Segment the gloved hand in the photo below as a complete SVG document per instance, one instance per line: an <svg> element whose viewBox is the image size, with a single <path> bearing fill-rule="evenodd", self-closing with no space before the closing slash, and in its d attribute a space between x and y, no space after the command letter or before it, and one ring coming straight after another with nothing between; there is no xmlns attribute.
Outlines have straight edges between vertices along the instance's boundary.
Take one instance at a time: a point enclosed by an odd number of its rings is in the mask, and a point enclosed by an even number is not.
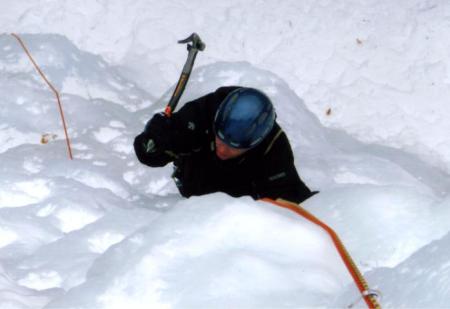
<svg viewBox="0 0 450 309"><path fill-rule="evenodd" d="M145 146L146 152L152 152L160 150L164 151L167 150L176 154L189 153L199 148L202 141L202 138L198 136L198 132L195 128L195 124L191 123L186 123L179 119L175 113L172 117L168 117L163 113L157 113L147 123L145 127L144 133L148 138ZM154 144L150 143L153 139Z"/></svg>
<svg viewBox="0 0 450 309"><path fill-rule="evenodd" d="M157 113L149 120L145 126L144 133L150 137L154 142L156 147L161 148L166 150L172 148L173 130L173 124L172 119L168 117L163 113Z"/></svg>

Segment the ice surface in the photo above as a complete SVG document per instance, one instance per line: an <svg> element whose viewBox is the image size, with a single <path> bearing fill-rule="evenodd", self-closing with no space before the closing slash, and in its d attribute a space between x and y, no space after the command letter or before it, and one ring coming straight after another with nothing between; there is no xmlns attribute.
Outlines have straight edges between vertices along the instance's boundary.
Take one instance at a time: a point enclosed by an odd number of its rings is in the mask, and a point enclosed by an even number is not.
<svg viewBox="0 0 450 309"><path fill-rule="evenodd" d="M450 5L448 1L429 0L301 1L289 0L282 3L276 0L256 1L214 1L192 0L188 5L179 1L140 0L78 1L29 1L3 0L0 15L0 28L7 32L38 33L57 33L66 36L79 47L107 58L110 63L121 66L120 71L157 97L176 81L185 58L185 49L174 43L195 31L199 32L208 47L197 60L198 65L212 64L220 60L229 62L244 61L275 73L292 86L296 94L304 99L307 106L327 126L344 129L362 141L373 142L405 149L450 172L450 129L448 101L450 76L448 51L450 47L448 23ZM113 91L128 86L111 75L103 84L91 84L87 78L64 82L65 86L73 85L81 97L106 97L129 108L134 105L120 93ZM16 47L13 43L6 43L0 52L9 56L9 64L32 71L23 55L10 55ZM45 42L39 44L41 63L64 64L64 57L45 53L52 48ZM85 71L97 66L106 66L100 60L92 59L89 66L77 69ZM81 58L68 48L66 56L77 62ZM223 74L239 74L229 70ZM89 78L97 79L94 74Z"/></svg>
<svg viewBox="0 0 450 309"><path fill-rule="evenodd" d="M0 137L7 136L0 153L0 308L139 308L160 307L175 308L198 307L228 308L293 307L344 307L358 297L358 292L329 238L323 231L290 211L246 197L235 199L220 193L183 200L170 179L171 167L152 169L140 165L132 152L132 141L152 114L164 107L173 88L156 100L100 57L80 50L62 35L30 34L23 37L61 92L76 160L68 161L58 113L51 93L23 59L23 53L10 35L0 35L0 91L3 103L0 113ZM336 229L362 271L366 273L370 285L383 291L383 304L393 307L445 306L444 299L449 299L448 278L448 239L450 214L449 199L450 177L444 172L401 150L359 142L343 132L325 128L288 83L272 72L258 68L247 62L213 62L194 71L180 104L227 84L238 84L260 88L273 99L279 121L291 140L300 175L311 187L322 192L304 203L307 209ZM57 134L58 138L41 145L40 138L45 133Z"/></svg>

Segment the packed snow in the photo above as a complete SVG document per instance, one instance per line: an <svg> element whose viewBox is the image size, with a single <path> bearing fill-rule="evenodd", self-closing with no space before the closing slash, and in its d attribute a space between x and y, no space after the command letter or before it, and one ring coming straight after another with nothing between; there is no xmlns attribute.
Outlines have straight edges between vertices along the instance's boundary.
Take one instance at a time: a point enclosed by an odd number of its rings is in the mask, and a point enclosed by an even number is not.
<svg viewBox="0 0 450 309"><path fill-rule="evenodd" d="M0 29L5 32L58 33L67 37L80 48L101 55L110 63L118 65L123 73L157 98L177 80L184 58L184 49L174 46L175 41L186 37L193 32L198 32L207 44L207 51L197 59L198 65L211 64L220 61L247 61L258 67L273 72L286 81L307 106L326 126L342 129L365 142L374 142L403 149L416 154L433 165L450 172L450 136L444 132L450 132L448 100L450 93L449 23L450 3L440 0L303 0L225 1L192 0L188 2L152 0L57 0L2 0L0 15ZM89 84L90 92L99 94L106 89ZM84 82L68 79L66 83L76 85ZM115 92L109 92L105 97L113 98Z"/></svg>
<svg viewBox="0 0 450 309"><path fill-rule="evenodd" d="M197 30L208 46L199 56L181 104L225 85L255 86L268 94L274 103L279 121L290 139L300 176L312 189L321 191L302 206L336 230L370 285L381 292L382 307L447 307L450 296L450 159L448 128L448 41L450 5L439 1L308 1L277 4L273 1L223 2L191 1L189 5L174 1L5 1L0 4L0 26L8 32L18 32L50 80L60 90L75 159L69 161L56 100L15 39L10 34L0 34L0 161L0 308L253 308L366 306L326 232L293 212L247 197L235 198L219 193L183 200L171 179L171 166L152 169L139 164L132 149L132 141L152 114L165 108L186 55L185 48L175 42Z"/></svg>

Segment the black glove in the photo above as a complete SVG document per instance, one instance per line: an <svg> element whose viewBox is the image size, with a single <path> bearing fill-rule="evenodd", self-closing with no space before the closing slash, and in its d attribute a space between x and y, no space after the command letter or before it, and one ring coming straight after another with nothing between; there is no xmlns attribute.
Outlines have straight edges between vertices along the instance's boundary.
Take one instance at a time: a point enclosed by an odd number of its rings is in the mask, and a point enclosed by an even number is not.
<svg viewBox="0 0 450 309"><path fill-rule="evenodd" d="M172 119L168 117L163 113L157 113L149 120L145 126L144 132L149 138L153 140L157 147L166 150L171 148L173 131L173 126Z"/></svg>
<svg viewBox="0 0 450 309"><path fill-rule="evenodd" d="M172 156L164 151L164 149L158 149L154 141L147 133L143 132L136 137L133 144L136 155L140 162L149 166L154 167L159 167L164 166L168 163L174 160L177 157Z"/></svg>
<svg viewBox="0 0 450 309"><path fill-rule="evenodd" d="M177 122L176 114L169 118L163 113L157 113L146 124L144 132L149 138L149 140L154 140L154 145L149 141L146 146L147 152L154 147L154 149L171 151L177 154L184 153L190 153L194 148L198 148L199 139L196 135L196 131L194 129L190 129L188 125L179 120Z"/></svg>

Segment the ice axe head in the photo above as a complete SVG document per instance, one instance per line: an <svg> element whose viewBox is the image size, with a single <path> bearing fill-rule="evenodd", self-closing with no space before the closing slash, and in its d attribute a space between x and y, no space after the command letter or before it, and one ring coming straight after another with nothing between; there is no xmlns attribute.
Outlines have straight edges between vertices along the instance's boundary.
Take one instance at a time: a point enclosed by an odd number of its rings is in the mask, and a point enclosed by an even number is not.
<svg viewBox="0 0 450 309"><path fill-rule="evenodd" d="M192 48L197 50L202 51L205 49L205 45L202 41L197 33L192 33L189 37L183 40L177 42L181 44L192 43L187 45L188 50L192 49Z"/></svg>
<svg viewBox="0 0 450 309"><path fill-rule="evenodd" d="M168 104L166 107L165 113L167 117L170 117L172 113L175 109L182 94L184 90L188 80L193 67L196 56L199 51L203 51L205 48L205 44L201 40L197 33L192 33L189 37L183 40L177 42L182 44L187 43L188 57L184 66L176 87Z"/></svg>

